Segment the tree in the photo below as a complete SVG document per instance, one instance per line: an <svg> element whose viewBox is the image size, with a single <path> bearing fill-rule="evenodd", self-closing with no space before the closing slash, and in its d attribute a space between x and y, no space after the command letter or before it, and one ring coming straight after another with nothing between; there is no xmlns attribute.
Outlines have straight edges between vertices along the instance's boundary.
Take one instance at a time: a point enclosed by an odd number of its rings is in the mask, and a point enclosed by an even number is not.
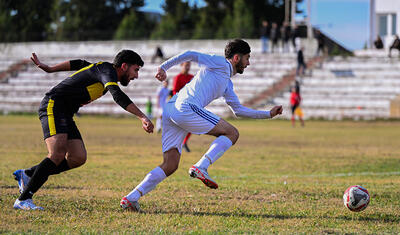
<svg viewBox="0 0 400 235"><path fill-rule="evenodd" d="M235 0L233 13L232 28L234 33L234 37L242 38L247 37L245 38L250 38L254 36L253 33L253 29L254 25L253 21L252 6L249 4L245 4L247 3L243 0Z"/></svg>
<svg viewBox="0 0 400 235"><path fill-rule="evenodd" d="M144 0L88 0L84 1L76 0L57 0L57 5L54 9L57 13L53 14L53 21L55 28L53 33L56 40L108 40L113 38L115 32L125 15L129 15L130 11L136 12L138 8L144 5Z"/></svg>
<svg viewBox="0 0 400 235"><path fill-rule="evenodd" d="M188 2L183 2L180 0L166 0L163 6L165 13L161 20L160 24L156 27L154 31L151 35L151 38L156 39L186 39L191 37L193 30L193 26L197 16L197 7L195 6L192 8L190 7Z"/></svg>
<svg viewBox="0 0 400 235"><path fill-rule="evenodd" d="M208 4L199 10L199 19L196 24L194 33L192 38L197 39L201 39L214 38L217 34L217 32L221 23L221 20L223 20L225 15L230 11L229 4L232 1L222 0L204 0Z"/></svg>
<svg viewBox="0 0 400 235"><path fill-rule="evenodd" d="M0 0L0 29L2 33L0 35L0 41L11 41L15 42L24 41L40 41L46 39L47 35L46 33L51 21L50 15L48 14L52 8L54 0Z"/></svg>
<svg viewBox="0 0 400 235"><path fill-rule="evenodd" d="M151 31L154 27L155 24L146 14L132 10L129 14L125 15L125 16L119 25L114 35L114 39L119 40L140 39L144 39L149 37Z"/></svg>

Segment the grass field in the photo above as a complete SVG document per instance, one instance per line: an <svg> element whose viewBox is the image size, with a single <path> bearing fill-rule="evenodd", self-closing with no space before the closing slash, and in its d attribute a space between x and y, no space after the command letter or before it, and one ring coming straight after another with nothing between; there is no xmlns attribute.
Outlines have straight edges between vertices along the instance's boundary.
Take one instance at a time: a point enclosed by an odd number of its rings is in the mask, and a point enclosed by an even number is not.
<svg viewBox="0 0 400 235"><path fill-rule="evenodd" d="M222 158L209 168L209 173L219 184L220 188L216 190L207 189L200 181L189 178L187 169L199 159L214 138L209 136L192 136L190 142L192 153L184 153L178 171L162 183L153 191L141 199L142 213L120 211L119 200L142 180L145 174L161 162L161 136L156 134L147 134L141 129L139 121L134 118L82 117L76 119L88 150L88 160L85 165L72 171L51 177L34 198L38 205L45 207L45 211L18 211L11 208L18 195L17 185L11 174L16 169L29 167L41 161L47 154L42 137L41 128L37 116L0 116L0 211L0 233L143 233L154 234L189 233L194 234L281 233L358 233L365 234L400 233L400 122L340 122L308 121L305 128L291 128L289 121L271 120L230 120L239 130L241 135L238 142ZM358 183L370 190L371 200L369 207L361 213L350 212L343 206L342 197L345 188Z"/></svg>

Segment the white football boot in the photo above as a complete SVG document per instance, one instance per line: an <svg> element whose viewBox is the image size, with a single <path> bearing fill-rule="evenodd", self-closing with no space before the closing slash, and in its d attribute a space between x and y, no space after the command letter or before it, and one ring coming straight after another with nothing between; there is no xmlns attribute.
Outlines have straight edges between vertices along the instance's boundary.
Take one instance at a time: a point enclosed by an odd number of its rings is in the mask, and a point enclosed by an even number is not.
<svg viewBox="0 0 400 235"><path fill-rule="evenodd" d="M21 201L18 199L17 198L13 206L15 208L13 209L30 210L43 210L43 208L35 205L32 199L23 200Z"/></svg>
<svg viewBox="0 0 400 235"><path fill-rule="evenodd" d="M133 202L128 200L126 197L121 198L120 207L125 210L129 210L139 212L140 210L140 206L138 202L137 201L133 201Z"/></svg>
<svg viewBox="0 0 400 235"><path fill-rule="evenodd" d="M200 179L206 186L212 188L212 189L216 189L218 188L218 184L210 177L209 176L207 170L194 166L192 166L189 170L189 175L194 178Z"/></svg>

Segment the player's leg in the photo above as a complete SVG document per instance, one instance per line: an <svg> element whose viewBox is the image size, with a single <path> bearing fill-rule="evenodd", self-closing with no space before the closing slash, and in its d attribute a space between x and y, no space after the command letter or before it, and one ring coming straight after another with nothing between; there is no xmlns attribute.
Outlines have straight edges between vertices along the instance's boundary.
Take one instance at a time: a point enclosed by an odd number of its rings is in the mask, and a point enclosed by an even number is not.
<svg viewBox="0 0 400 235"><path fill-rule="evenodd" d="M187 152L191 152L187 144L187 142L191 135L191 133L188 133L183 142L183 147Z"/></svg>
<svg viewBox="0 0 400 235"><path fill-rule="evenodd" d="M182 104L180 108L181 114L179 119L174 120L180 127L188 132L196 134L208 134L218 137L211 145L209 149L199 162L192 166L189 170L190 176L200 179L203 183L212 188L217 188L218 186L208 175L207 170L208 166L219 158L228 149L236 142L239 136L237 129L227 122L216 115L203 108L201 108L193 104Z"/></svg>
<svg viewBox="0 0 400 235"><path fill-rule="evenodd" d="M66 117L64 110L65 105L61 102L55 101L46 96L42 101L39 110L39 114L43 130L45 140L48 151L48 156L35 167L34 173L27 184L23 189L23 191L14 204L14 208L27 210L32 209L41 209L33 204L32 199L33 194L47 181L49 175L53 174L57 170L57 166L64 160L67 152L68 136L68 117Z"/></svg>
<svg viewBox="0 0 400 235"><path fill-rule="evenodd" d="M33 194L37 192L42 185L47 181L49 175L53 174L57 170L57 166L62 162L65 157L67 149L67 134L61 134L57 134L46 139L46 143L48 150L48 155L37 167L34 173L30 179L28 183L19 197L14 204L14 208L19 209L23 209L27 210L32 209L43 209L35 206L32 201ZM27 207L23 206L28 203Z"/></svg>
<svg viewBox="0 0 400 235"><path fill-rule="evenodd" d="M235 127L224 120L220 119L213 129L206 133L209 135L212 135L217 137L212 143L208 150L199 161L195 164L189 169L189 173L191 176L199 179L207 186L214 189L218 188L217 183L209 176L207 171L208 167L216 161L234 144L235 144L239 137L239 132Z"/></svg>
<svg viewBox="0 0 400 235"><path fill-rule="evenodd" d="M87 158L87 154L84 143L81 136L80 132L75 123L72 119L70 119L68 125L69 129L68 130L68 138L67 153L66 157L58 167L56 174L60 173L67 170L79 167L85 163Z"/></svg>
<svg viewBox="0 0 400 235"><path fill-rule="evenodd" d="M295 127L295 111L297 107L296 105L292 105L291 108L292 115L291 118L292 127Z"/></svg>
<svg viewBox="0 0 400 235"><path fill-rule="evenodd" d="M86 151L85 146L80 133L74 121L70 118L68 122L68 131L67 152L65 158L61 162L57 167L57 169L51 175L57 174L78 167L82 165L86 162L87 155ZM26 175L30 178L33 174L38 166L38 165L33 166L33 167L23 170Z"/></svg>
<svg viewBox="0 0 400 235"><path fill-rule="evenodd" d="M182 144L183 140L187 134L187 132L175 124L170 118L170 114L169 109L175 109L173 104L171 105L167 104L164 108L163 123L162 142L163 154L163 163L155 168L147 174L140 184L126 196L121 199L120 205L123 209L127 209L137 211L140 209L139 205L137 201L143 196L151 191L160 183L166 178L175 172L178 167L181 153Z"/></svg>
<svg viewBox="0 0 400 235"><path fill-rule="evenodd" d="M304 115L302 110L301 107L297 107L296 112L296 113L298 117L302 127L303 127L305 126L303 118Z"/></svg>
<svg viewBox="0 0 400 235"><path fill-rule="evenodd" d="M221 118L212 130L211 130L206 134L217 137L212 143L208 150L203 156L194 166L196 166L203 169L207 169L210 165L220 158L231 146L235 144L239 137L239 133L237 129L232 125L223 119Z"/></svg>
<svg viewBox="0 0 400 235"><path fill-rule="evenodd" d="M161 108L159 108L158 111L158 113L156 121L156 132L159 133L161 132L162 126L162 112L163 112Z"/></svg>

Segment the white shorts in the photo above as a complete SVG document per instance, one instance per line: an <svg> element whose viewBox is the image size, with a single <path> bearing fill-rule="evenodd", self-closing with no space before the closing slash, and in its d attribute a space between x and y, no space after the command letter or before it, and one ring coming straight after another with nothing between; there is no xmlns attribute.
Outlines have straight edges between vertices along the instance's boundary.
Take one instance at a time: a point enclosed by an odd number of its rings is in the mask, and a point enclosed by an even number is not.
<svg viewBox="0 0 400 235"><path fill-rule="evenodd" d="M189 132L195 134L203 134L207 133L214 128L221 118L205 109L193 104L185 103L176 104L175 101L170 101L164 106L164 110L162 118L162 147L163 153L173 148L177 148L180 154L182 147L183 141L186 136Z"/></svg>

